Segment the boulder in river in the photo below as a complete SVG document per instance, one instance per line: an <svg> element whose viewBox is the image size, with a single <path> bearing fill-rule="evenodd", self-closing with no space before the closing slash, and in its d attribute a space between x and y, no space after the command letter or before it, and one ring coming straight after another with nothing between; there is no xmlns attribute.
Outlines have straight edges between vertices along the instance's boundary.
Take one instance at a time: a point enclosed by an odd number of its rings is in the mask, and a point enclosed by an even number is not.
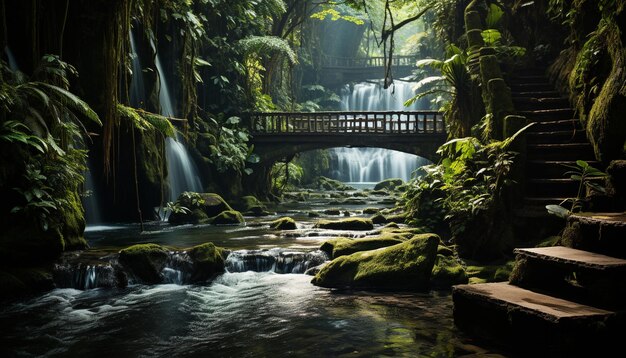
<svg viewBox="0 0 626 358"><path fill-rule="evenodd" d="M289 217L283 217L273 221L269 224L272 229L281 230L293 230L297 229L297 225L294 219L293 219Z"/></svg>
<svg viewBox="0 0 626 358"><path fill-rule="evenodd" d="M192 271L190 281L193 283L200 282L204 282L212 278L217 274L225 271L224 256L224 251L221 247L216 247L212 242L207 243L195 246L188 250L187 253L192 262Z"/></svg>
<svg viewBox="0 0 626 358"><path fill-rule="evenodd" d="M405 240L398 236L388 235L382 235L371 237L354 239L342 237L331 239L323 243L320 249L328 254L333 259L341 256L348 255L356 252L372 250L393 245L404 242Z"/></svg>
<svg viewBox="0 0 626 358"><path fill-rule="evenodd" d="M318 228L336 230L360 230L364 231L373 229L373 224L370 219L360 218L344 218L346 219L334 220L320 220L316 223L314 227Z"/></svg>
<svg viewBox="0 0 626 358"><path fill-rule="evenodd" d="M382 181L375 185L374 190L381 190L385 189L390 190L394 190L395 188L400 186L404 184L403 180L399 178L394 178L390 179L387 179Z"/></svg>
<svg viewBox="0 0 626 358"><path fill-rule="evenodd" d="M318 286L330 288L338 288L400 290L423 290L429 286L431 275L437 253L437 249L440 239L436 234L420 234L407 241L391 246L374 250L357 252L353 254L336 258L321 269L319 273L313 278L312 283Z"/></svg>
<svg viewBox="0 0 626 358"><path fill-rule="evenodd" d="M168 222L175 225L186 224L202 224L210 222L211 219L219 215L223 212L233 210L231 206L219 195L214 193L206 193L184 192L177 198L176 205L187 210L178 210L170 214Z"/></svg>
<svg viewBox="0 0 626 358"><path fill-rule="evenodd" d="M165 266L168 256L167 251L159 245L150 243L148 244L139 244L131 246L120 251L119 256L119 261L129 273L138 280L143 283L152 284L156 284L162 282L161 272Z"/></svg>
<svg viewBox="0 0 626 358"><path fill-rule="evenodd" d="M244 223L245 221L241 213L237 211L233 210L227 210L220 213L216 216L211 219L211 224L216 225L231 225Z"/></svg>

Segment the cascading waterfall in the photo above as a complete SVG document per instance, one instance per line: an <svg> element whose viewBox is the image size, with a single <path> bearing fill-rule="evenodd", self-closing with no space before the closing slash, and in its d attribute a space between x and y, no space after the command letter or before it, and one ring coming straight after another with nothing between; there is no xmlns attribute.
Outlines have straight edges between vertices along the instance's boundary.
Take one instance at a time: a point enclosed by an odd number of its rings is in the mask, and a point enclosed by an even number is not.
<svg viewBox="0 0 626 358"><path fill-rule="evenodd" d="M145 88L143 78L141 63L137 51L135 37L132 30L129 35L130 39L130 43L132 54L131 53L132 61L132 78L130 88L130 102L133 107L140 108L145 108Z"/></svg>
<svg viewBox="0 0 626 358"><path fill-rule="evenodd" d="M329 259L325 252L319 250L308 252L304 252L278 248L266 250L240 250L231 252L227 258L225 263L227 272L244 272L248 271L263 272L288 273L305 273L307 270L320 265Z"/></svg>
<svg viewBox="0 0 626 358"><path fill-rule="evenodd" d="M406 181L410 179L413 172L418 168L429 163L427 159L413 155L392 150L376 148L336 148L331 150L332 168L330 175L335 179L353 183L371 183L390 178L400 178ZM394 81L394 88L385 90L380 83L365 82L356 84L352 86L346 85L342 92L341 110L346 111L412 110L417 110L422 103L418 102L409 107L404 107L403 103L414 95L411 83L403 81Z"/></svg>
<svg viewBox="0 0 626 358"><path fill-rule="evenodd" d="M87 225L94 225L103 223L101 216L98 197L98 194L95 189L95 185L92 174L91 166L91 162L88 162L88 167L84 174L85 178L85 194L83 198L83 204L85 211L85 217Z"/></svg>
<svg viewBox="0 0 626 358"><path fill-rule="evenodd" d="M4 49L5 53L7 57L9 68L13 71L18 71L19 69L17 62L12 52L8 46L7 45Z"/></svg>
<svg viewBox="0 0 626 358"><path fill-rule="evenodd" d="M201 192L203 187L196 167L183 143L179 134L177 132L176 139L167 137L166 142L166 159L168 168L169 190L168 200L172 201L177 199L182 192L187 191ZM161 114L168 117L173 117L175 114L166 78L155 44L151 42L152 47L156 54L155 59L156 69L160 83L159 99L161 110ZM130 33L131 44L131 49L133 52L133 82L134 86L131 86L131 97L135 91L134 97L137 103L141 103L141 99L145 97L145 90L141 73L140 59L136 50L133 32Z"/></svg>

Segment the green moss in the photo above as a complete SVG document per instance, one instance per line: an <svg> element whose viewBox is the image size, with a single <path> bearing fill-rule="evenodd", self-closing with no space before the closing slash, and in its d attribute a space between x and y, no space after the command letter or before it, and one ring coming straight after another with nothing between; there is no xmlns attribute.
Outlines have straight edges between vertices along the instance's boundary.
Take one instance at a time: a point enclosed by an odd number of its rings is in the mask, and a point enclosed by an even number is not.
<svg viewBox="0 0 626 358"><path fill-rule="evenodd" d="M507 281L516 262L512 260L511 261L489 264L491 265L478 265L476 264L467 266L466 271L467 275L471 278L476 278L481 280L484 282L496 282Z"/></svg>
<svg viewBox="0 0 626 358"><path fill-rule="evenodd" d="M224 256L224 249L217 247L212 243L206 243L193 247L187 251L188 254L193 263L193 268L191 276L191 283L202 282L209 280L217 274L225 271Z"/></svg>
<svg viewBox="0 0 626 358"><path fill-rule="evenodd" d="M439 255L448 256L453 256L454 254L454 252L452 248L443 245L439 245L437 251L437 252Z"/></svg>
<svg viewBox="0 0 626 358"><path fill-rule="evenodd" d="M171 213L168 219L168 222L173 225L192 224L204 224L209 223L210 220L206 213L200 208L195 208L188 212L175 212Z"/></svg>
<svg viewBox="0 0 626 358"><path fill-rule="evenodd" d="M432 279L431 277L432 284L438 287L449 287L458 284L464 284L468 282L468 278L465 270L456 258L452 256L445 256L439 253L432 271Z"/></svg>
<svg viewBox="0 0 626 358"><path fill-rule="evenodd" d="M67 203L62 209L60 213L60 219L63 228L62 232L64 244L64 250L77 250L86 249L88 245L83 235L85 227L84 210L77 190L67 190L65 195L66 203Z"/></svg>
<svg viewBox="0 0 626 358"><path fill-rule="evenodd" d="M370 218L374 224L384 224L388 222L388 220L384 215L380 214L376 214Z"/></svg>
<svg viewBox="0 0 626 358"><path fill-rule="evenodd" d="M293 219L289 217L282 217L271 222L270 224L270 228L278 230L293 230L297 229L297 225L294 219Z"/></svg>
<svg viewBox="0 0 626 358"><path fill-rule="evenodd" d="M380 212L380 209L378 208L371 207L363 209L363 214L376 214Z"/></svg>
<svg viewBox="0 0 626 358"><path fill-rule="evenodd" d="M235 206L236 209L242 212L244 212L254 210L257 208L260 208L264 210L266 209L265 205L254 196L245 196L238 200Z"/></svg>
<svg viewBox="0 0 626 358"><path fill-rule="evenodd" d="M211 219L211 223L214 225L218 225L239 224L244 223L245 221L241 213L237 211L233 210L227 210L220 213L216 216Z"/></svg>
<svg viewBox="0 0 626 358"><path fill-rule="evenodd" d="M393 178L391 179L387 179L380 182L375 185L374 190L381 190L385 189L390 190L394 190L398 187L404 184L404 180L397 178Z"/></svg>
<svg viewBox="0 0 626 358"><path fill-rule="evenodd" d="M373 229L373 223L370 219L358 218L345 218L347 219L333 220L320 220L316 223L314 227L318 228L336 230L369 230Z"/></svg>
<svg viewBox="0 0 626 358"><path fill-rule="evenodd" d="M307 215L309 216L307 217L318 217L321 215L317 212L311 211L309 211Z"/></svg>
<svg viewBox="0 0 626 358"><path fill-rule="evenodd" d="M354 188L347 185L337 180L332 179L325 177L321 176L313 179L313 187L317 189L324 190L335 190L340 191L355 190Z"/></svg>
<svg viewBox="0 0 626 358"><path fill-rule="evenodd" d="M387 219L389 222L402 223L406 223L407 219L405 212L400 214L389 215L388 214Z"/></svg>
<svg viewBox="0 0 626 358"><path fill-rule="evenodd" d="M323 287L334 288L353 288L415 290L428 288L431 272L435 261L437 246L440 240L436 234L424 234L416 236L410 240L388 247L375 250L357 252L351 255L338 257L322 268L312 281L313 284Z"/></svg>
<svg viewBox="0 0 626 358"><path fill-rule="evenodd" d="M158 244L140 244L134 245L120 251L119 256L119 262L139 281L144 283L153 284L162 282L161 272L164 266L168 256L166 250Z"/></svg>
<svg viewBox="0 0 626 358"><path fill-rule="evenodd" d="M406 241L402 238L391 235L384 235L380 236L366 238L352 239L345 238L337 239L333 243L333 248L332 255L329 257L335 258L361 251L366 251L394 245Z"/></svg>

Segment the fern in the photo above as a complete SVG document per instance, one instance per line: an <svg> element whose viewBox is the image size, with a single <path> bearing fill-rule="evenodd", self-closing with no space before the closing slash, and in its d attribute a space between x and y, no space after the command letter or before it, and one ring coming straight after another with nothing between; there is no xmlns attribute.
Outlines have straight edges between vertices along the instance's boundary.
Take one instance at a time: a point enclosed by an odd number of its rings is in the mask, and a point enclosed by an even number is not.
<svg viewBox="0 0 626 358"><path fill-rule="evenodd" d="M249 56L254 54L260 56L264 54L279 54L284 56L289 60L291 64L297 64L297 56L286 40L275 36L252 36L241 40L240 39L239 44L244 53Z"/></svg>

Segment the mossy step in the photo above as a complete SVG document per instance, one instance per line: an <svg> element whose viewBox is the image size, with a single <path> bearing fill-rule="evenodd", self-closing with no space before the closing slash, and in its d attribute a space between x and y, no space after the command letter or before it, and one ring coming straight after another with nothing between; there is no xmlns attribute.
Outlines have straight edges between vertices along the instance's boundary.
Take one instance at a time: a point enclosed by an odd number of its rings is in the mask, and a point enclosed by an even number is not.
<svg viewBox="0 0 626 358"><path fill-rule="evenodd" d="M526 135L527 142L532 143L543 143L547 144L552 143L559 144L557 143L579 142L583 142L587 140L586 131L582 130L571 129L569 130L558 130L554 131L534 132L528 132Z"/></svg>
<svg viewBox="0 0 626 358"><path fill-rule="evenodd" d="M545 356L576 355L591 353L596 356L604 349L609 350L621 344L620 339L624 325L623 317L612 311L581 304L539 293L503 282L471 285L461 285L453 287L454 316L455 324L461 329L469 333L507 345L519 352L541 352Z"/></svg>
<svg viewBox="0 0 626 358"><path fill-rule="evenodd" d="M527 144L527 158L530 160L551 160L568 161L583 160L587 161L591 160L595 160L595 157L592 146L588 143L559 143L557 144Z"/></svg>
<svg viewBox="0 0 626 358"><path fill-rule="evenodd" d="M547 109L524 111L519 111L518 114L525 116L530 119L537 119L542 120L551 119L555 120L570 119L574 118L575 114L574 110L571 108L556 108L552 109Z"/></svg>

